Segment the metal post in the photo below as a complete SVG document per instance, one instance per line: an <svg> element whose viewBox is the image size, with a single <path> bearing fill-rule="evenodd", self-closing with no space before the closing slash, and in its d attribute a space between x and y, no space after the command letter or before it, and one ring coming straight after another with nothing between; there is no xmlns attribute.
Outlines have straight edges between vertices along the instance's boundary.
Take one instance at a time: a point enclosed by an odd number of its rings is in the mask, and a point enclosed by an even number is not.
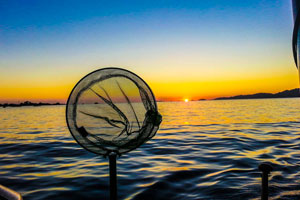
<svg viewBox="0 0 300 200"><path fill-rule="evenodd" d="M261 200L268 200L268 176L269 174L273 169L271 165L264 163L263 163L259 165L259 170L262 171L262 177L261 194Z"/></svg>
<svg viewBox="0 0 300 200"><path fill-rule="evenodd" d="M117 200L117 175L116 164L116 160L117 154L115 152L111 152L109 155L109 166L110 182L110 200Z"/></svg>

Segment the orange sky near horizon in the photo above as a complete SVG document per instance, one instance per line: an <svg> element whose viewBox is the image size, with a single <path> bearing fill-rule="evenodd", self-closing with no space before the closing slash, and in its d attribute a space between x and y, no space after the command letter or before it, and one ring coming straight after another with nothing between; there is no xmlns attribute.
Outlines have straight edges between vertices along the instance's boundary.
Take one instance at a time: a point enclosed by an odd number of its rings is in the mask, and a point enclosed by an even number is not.
<svg viewBox="0 0 300 200"><path fill-rule="evenodd" d="M231 96L245 94L252 94L261 92L274 93L289 89L293 89L299 87L299 81L296 68L291 68L285 73L275 75L271 74L269 76L263 77L259 76L255 77L225 78L227 77L202 80L181 80L169 78L169 80L156 78L155 80L151 80L146 74L145 82L146 81L153 91L158 101L182 101L185 99L193 100L206 99L213 99L218 97ZM49 80L45 77L39 77L31 78L30 80L20 76L17 80L7 79L5 84L3 85L4 79L0 80L1 83L0 88L1 93L0 98L0 103L16 103L28 100L34 102L56 102L65 103L72 89L81 78L78 72L76 78L64 77L53 77ZM86 74L82 74L83 77Z"/></svg>

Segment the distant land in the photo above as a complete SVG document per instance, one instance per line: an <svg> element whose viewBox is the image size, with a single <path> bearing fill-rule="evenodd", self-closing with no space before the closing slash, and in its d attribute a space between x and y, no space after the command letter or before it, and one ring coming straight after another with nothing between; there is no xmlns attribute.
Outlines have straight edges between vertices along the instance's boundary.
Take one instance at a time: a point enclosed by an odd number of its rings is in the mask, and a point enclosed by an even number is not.
<svg viewBox="0 0 300 200"><path fill-rule="evenodd" d="M8 103L0 104L0 107L15 107L30 106L39 106L54 105L63 105L57 102L58 103L41 103L43 102L37 103L33 103L29 101L26 101L18 104Z"/></svg>
<svg viewBox="0 0 300 200"><path fill-rule="evenodd" d="M254 99L271 98L285 98L300 97L300 95L299 88L294 88L296 89L281 91L283 92L273 93L259 93L247 95L240 95L228 97L220 97L213 100L222 100L239 99Z"/></svg>
<svg viewBox="0 0 300 200"><path fill-rule="evenodd" d="M281 92L275 93L260 93L245 95L241 95L226 97L221 97L213 99L211 100L222 100L241 99L256 99L275 98L289 98L300 97L300 92L299 88L294 88L296 89L286 90ZM9 107L14 107L33 106L38 106L57 105L66 105L58 102L56 103L45 103L43 102L35 103L28 101L24 101L26 102L18 103L5 103L0 104L0 107L4 107L2 108ZM197 101L204 101L207 99L200 99ZM158 100L158 102L162 102L164 101Z"/></svg>

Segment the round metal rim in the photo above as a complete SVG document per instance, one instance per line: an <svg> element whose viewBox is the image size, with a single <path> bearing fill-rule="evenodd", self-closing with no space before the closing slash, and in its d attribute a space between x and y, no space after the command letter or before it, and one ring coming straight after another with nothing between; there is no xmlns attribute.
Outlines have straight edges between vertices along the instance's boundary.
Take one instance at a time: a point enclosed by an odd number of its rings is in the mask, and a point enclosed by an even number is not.
<svg viewBox="0 0 300 200"><path fill-rule="evenodd" d="M68 122L68 114L67 116L69 102L74 90L80 83L83 80L90 75L99 71L112 69L125 71L136 76L137 77L148 87L155 101L154 102L156 108L157 110L157 105L155 96L154 95L154 94L149 86L141 77L134 73L128 70L122 68L114 67L108 67L104 68L101 68L93 71L89 73L79 80L76 84L71 91L71 92L68 98L66 105L66 109L65 113L66 121L69 131L74 139L81 147L90 152L99 155L103 155L89 149L84 146L79 142L78 141L73 134L71 130L70 126ZM125 152L123 153L126 153L128 152L132 150L130 150Z"/></svg>

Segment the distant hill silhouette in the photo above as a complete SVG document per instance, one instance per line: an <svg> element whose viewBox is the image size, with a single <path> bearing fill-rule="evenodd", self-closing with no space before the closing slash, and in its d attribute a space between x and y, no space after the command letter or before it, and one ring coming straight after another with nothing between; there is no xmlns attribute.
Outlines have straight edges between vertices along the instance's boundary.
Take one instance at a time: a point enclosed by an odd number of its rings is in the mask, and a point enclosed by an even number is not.
<svg viewBox="0 0 300 200"><path fill-rule="evenodd" d="M53 105L62 105L59 102L55 103L41 103L43 102L37 103L33 103L29 101L26 101L18 104L8 103L0 104L0 107L16 107L31 106L38 106Z"/></svg>
<svg viewBox="0 0 300 200"><path fill-rule="evenodd" d="M296 97L300 97L300 95L299 88L294 88L296 89L282 91L282 92L271 94L273 93L259 93L248 95L240 95L229 97L220 97L213 100L221 100L238 99L253 99L270 98L285 98Z"/></svg>

